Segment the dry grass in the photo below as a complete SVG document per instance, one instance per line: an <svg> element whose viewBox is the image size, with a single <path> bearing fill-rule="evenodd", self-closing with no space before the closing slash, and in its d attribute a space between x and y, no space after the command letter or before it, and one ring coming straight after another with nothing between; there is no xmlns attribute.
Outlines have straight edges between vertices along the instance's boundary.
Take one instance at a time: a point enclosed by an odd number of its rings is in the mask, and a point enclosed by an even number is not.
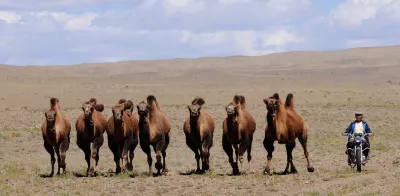
<svg viewBox="0 0 400 196"><path fill-rule="evenodd" d="M376 67L361 69L354 74L352 67L340 69L331 64L329 69L316 69L312 74L293 65L286 71L269 71L256 60L248 60L254 63L254 67L234 65L237 69L218 69L179 70L174 74L165 70L151 76L132 73L134 69L129 68L128 75L116 75L100 76L106 68L99 72L95 72L94 76L87 75L83 68L76 67L64 72L61 78L52 78L39 74L30 74L21 67L20 74L7 79L1 78L0 89L2 93L0 101L0 176L0 195L163 195L264 195L268 194L287 195L399 195L400 191L398 187L400 174L398 170L400 159L398 147L400 143L399 119L400 113L398 76L391 73L399 73L400 67ZM50 157L43 147L40 126L44 117L43 111L48 105L49 97L56 96L60 98L61 108L74 125L77 116L81 113L80 104L91 97L95 97L107 106L104 112L107 118L111 116L110 106L123 97L131 99L136 103L144 99L149 94L155 94L172 125L172 138L167 153L167 163L171 171L167 176L153 177L146 175L148 168L145 154L137 147L134 160L134 171L123 175L109 175L90 178L73 176L73 172L84 173L87 168L83 153L76 145L75 127L72 128L70 148L67 153L67 176L41 179L39 174L48 174L50 170ZM298 142L294 152L294 162L299 174L282 176L278 175L267 176L262 174L267 154L263 146L266 110L261 100L275 92L279 92L283 98L289 92L294 92L295 108L303 116L309 129L309 150L312 163L316 169L314 173L308 173L302 149ZM230 176L231 170L228 159L221 146L222 122L225 116L224 106L231 101L234 94L243 94L246 98L248 109L257 121L257 130L254 137L251 171L247 171L247 161L244 166L244 174L240 176ZM216 127L213 146L211 150L211 172L201 175L194 174L182 175L195 169L196 165L193 152L186 146L182 126L188 114L186 107L195 96L202 96L206 102L204 109L213 117ZM372 141L372 157L360 174L347 166L345 151L346 138L339 135L353 119L354 111L363 110L366 119L376 133ZM104 174L115 170L114 161L106 140L100 150L100 160L98 170ZM271 168L277 172L284 170L286 160L285 147L276 143ZM2 67L1 75L12 76L14 72ZM239 70L246 72L246 76L234 75ZM216 64L212 59L198 61ZM299 60L301 68L308 61Z"/></svg>

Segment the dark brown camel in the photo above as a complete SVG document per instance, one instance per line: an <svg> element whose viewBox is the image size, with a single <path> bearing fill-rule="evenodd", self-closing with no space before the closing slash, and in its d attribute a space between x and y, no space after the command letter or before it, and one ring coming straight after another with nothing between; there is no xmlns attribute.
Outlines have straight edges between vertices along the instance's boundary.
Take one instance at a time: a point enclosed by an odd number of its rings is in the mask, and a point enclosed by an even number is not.
<svg viewBox="0 0 400 196"><path fill-rule="evenodd" d="M155 96L148 95L146 101L141 101L137 106L139 117L139 131L140 145L144 153L146 153L149 167L149 174L152 175L152 161L150 145L152 145L154 150L156 153L157 162L155 164L155 168L158 170L157 175L161 175L161 168L165 174L168 171L165 160L166 156L166 150L169 144L170 138L170 132L171 128L170 124L168 120L161 110ZM161 162L161 154L163 158L163 165Z"/></svg>
<svg viewBox="0 0 400 196"><path fill-rule="evenodd" d="M249 172L251 168L251 152L253 137L253 135L256 129L256 123L254 119L248 112L246 109L245 97L241 95L235 95L233 101L226 106L225 109L227 113L227 116L223 122L223 128L222 145L225 152L229 158L229 162L233 170L233 174L235 175L239 174L238 158L241 164L241 171L243 168L243 155L247 149L247 157L249 165ZM234 147L236 156L236 162L234 162L233 157L233 153L232 146Z"/></svg>
<svg viewBox="0 0 400 196"><path fill-rule="evenodd" d="M308 172L312 172L315 170L311 165L309 158L309 154L307 150L307 130L304 121L300 115L295 111L294 112L293 94L289 93L286 99L285 104L283 104L279 97L279 93L274 93L273 96L262 100L266 104L267 112L267 125L265 129L265 138L263 142L265 148L268 153L267 158L267 164L264 173L270 174L270 162L272 158L272 154L274 150L274 141L278 141L279 144L285 144L287 153L287 164L283 174L294 173L298 173L293 163L293 159L292 152L295 147L295 141L296 137L302 145L307 162L307 166ZM289 166L291 167L289 172Z"/></svg>
<svg viewBox="0 0 400 196"><path fill-rule="evenodd" d="M88 165L87 172L87 176L96 176L95 168L98 164L99 158L99 151L104 142L104 138L103 135L107 127L107 120L102 112L104 109L104 104L97 104L97 100L93 98L89 101L85 102L82 106L83 113L77 119L75 124L77 133L77 144L80 149L85 153L85 159Z"/></svg>
<svg viewBox="0 0 400 196"><path fill-rule="evenodd" d="M186 137L186 143L191 150L195 153L195 157L197 164L197 168L196 173L206 172L209 168L209 164L210 150L213 144L213 135L215 127L214 121L209 114L202 109L203 104L205 103L204 99L200 98L195 98L192 102L189 107L188 105L189 115L184 123L183 128L184 133ZM202 160L202 170L200 170L200 157Z"/></svg>
<svg viewBox="0 0 400 196"><path fill-rule="evenodd" d="M71 126L70 122L66 116L61 112L58 98L50 98L50 108L45 113L45 119L42 124L41 131L42 129L42 135L44 142L44 147L51 157L51 173L46 177L52 177L54 173L54 169L55 159L54 152L56 153L57 157L58 166L58 170L57 175L60 175L60 168L64 169L63 170L62 174L66 174L66 153L69 147Z"/></svg>
<svg viewBox="0 0 400 196"><path fill-rule="evenodd" d="M108 136L108 145L114 156L114 160L116 164L116 172L118 175L121 171L120 163L120 159L122 159L122 172L126 172L126 170L132 171L133 167L133 163L132 163L134 156L134 151L138 144L138 121L134 115L128 115L133 107L133 103L128 99L128 103L124 99L120 99L119 104L112 106L112 113L113 115L109 118L106 131ZM130 104L131 108L125 108L125 106L129 106ZM128 159L128 152L129 154L129 162Z"/></svg>

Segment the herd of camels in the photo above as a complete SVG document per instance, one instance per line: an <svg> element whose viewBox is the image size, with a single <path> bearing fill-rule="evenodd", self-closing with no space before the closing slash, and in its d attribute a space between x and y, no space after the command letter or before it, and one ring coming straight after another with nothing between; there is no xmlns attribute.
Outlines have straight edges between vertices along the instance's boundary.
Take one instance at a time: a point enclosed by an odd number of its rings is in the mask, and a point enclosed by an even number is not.
<svg viewBox="0 0 400 196"><path fill-rule="evenodd" d="M87 165L87 176L97 175L95 170L99 160L99 151L104 141L103 133L107 132L109 148L113 154L116 167L116 174L132 171L135 147L140 143L141 148L146 155L149 168L149 174L152 174L152 159L150 145L156 154L155 168L158 176L169 171L166 165L166 151L168 147L171 135L171 125L161 109L156 97L149 94L146 99L137 104L138 120L133 113L134 105L131 100L121 99L112 108L112 116L107 120L104 114L104 104L99 104L95 97L82 104L82 111L75 123L77 135L76 145L84 152ZM274 141L286 145L287 157L287 164L283 173L297 173L292 158L292 152L295 146L295 141L297 137L302 146L307 163L307 171L313 173L314 169L310 162L307 147L307 131L303 119L293 108L293 94L289 93L284 103L281 100L278 93L274 93L271 97L263 100L267 110L267 122L263 144L267 154L267 162L264 173L270 174L270 163L274 149ZM230 103L225 107L226 115L223 124L222 146L227 156L234 175L239 174L238 162L240 162L240 170L243 170L243 157L246 150L248 164L250 169L252 143L253 143L253 135L256 129L256 123L254 119L246 109L245 97L241 95L235 95ZM183 125L183 131L186 137L186 144L194 152L197 165L196 173L203 173L209 170L210 149L213 145L213 137L215 126L213 119L202 107L205 102L203 98L196 97L187 107L189 113ZM58 168L57 175L60 175L60 169L64 170L61 175L66 174L66 153L69 147L70 139L71 124L67 117L61 112L59 98L52 97L50 101L50 107L45 113L45 119L42 125L42 134L45 148L51 157L51 173L47 176L52 178L57 155ZM233 151L236 156L234 161Z"/></svg>

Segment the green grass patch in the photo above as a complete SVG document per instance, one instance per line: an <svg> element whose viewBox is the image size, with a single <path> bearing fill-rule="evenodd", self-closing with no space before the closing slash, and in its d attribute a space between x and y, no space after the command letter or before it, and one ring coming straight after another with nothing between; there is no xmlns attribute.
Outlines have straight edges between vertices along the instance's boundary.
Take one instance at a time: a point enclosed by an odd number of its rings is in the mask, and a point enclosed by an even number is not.
<svg viewBox="0 0 400 196"><path fill-rule="evenodd" d="M315 191L306 191L308 192L304 192L304 196L320 196L321 194L319 192Z"/></svg>

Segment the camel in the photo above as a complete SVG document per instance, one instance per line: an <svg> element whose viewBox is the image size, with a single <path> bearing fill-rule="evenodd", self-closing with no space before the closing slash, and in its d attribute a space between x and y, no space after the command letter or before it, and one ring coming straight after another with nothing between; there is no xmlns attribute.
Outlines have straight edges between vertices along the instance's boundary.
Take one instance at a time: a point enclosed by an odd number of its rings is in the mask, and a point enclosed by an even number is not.
<svg viewBox="0 0 400 196"><path fill-rule="evenodd" d="M98 164L100 147L103 145L104 141L103 135L107 127L107 120L102 112L104 109L104 104L97 104L97 100L93 97L90 101L86 101L82 106L83 113L77 119L75 125L77 133L77 140L76 142L78 146L85 154L85 159L87 163L87 176L96 176L95 168Z"/></svg>
<svg viewBox="0 0 400 196"><path fill-rule="evenodd" d="M210 150L213 144L213 135L215 127L214 121L209 114L202 109L202 107L205 102L203 98L195 98L192 102L189 107L188 105L189 115L184 123L183 128L184 133L186 137L186 143L191 150L195 153L195 157L197 164L197 168L196 173L201 173L209 170L209 164ZM199 161L201 157L202 161L202 170L200 170L200 165Z"/></svg>
<svg viewBox="0 0 400 196"><path fill-rule="evenodd" d="M165 161L166 155L166 150L169 144L171 131L171 127L169 121L163 113L155 96L151 95L147 95L146 101L141 101L137 106L139 117L139 131L140 145L144 153L146 153L149 167L149 175L153 174L152 173L152 161L150 145L152 145L154 150L156 154L157 161L155 164L156 169L158 170L157 175L161 175L161 168L164 174L168 172ZM163 158L163 165L161 162L161 154Z"/></svg>
<svg viewBox="0 0 400 196"><path fill-rule="evenodd" d="M241 170L243 170L243 155L247 149L247 159L249 164L248 168L250 172L251 166L251 151L252 147L253 135L256 129L256 124L255 120L249 113L246 109L245 97L241 95L235 95L232 102L228 104L225 108L227 115L223 122L223 128L222 145L225 152L229 158L229 162L233 170L233 174L235 175L239 174L238 158L241 164ZM232 146L234 147L236 156L236 162L234 162L233 157L233 153Z"/></svg>
<svg viewBox="0 0 400 196"><path fill-rule="evenodd" d="M287 164L283 174L294 173L298 173L293 163L293 159L292 152L295 147L295 140L297 137L303 148L305 157L308 163L307 168L308 172L313 172L314 169L310 162L309 158L309 154L307 148L307 129L305 125L304 121L300 115L294 110L293 96L292 92L288 94L284 105L279 97L279 93L274 93L272 96L262 101L266 104L267 112L267 125L265 129L265 137L263 143L264 147L268 153L267 158L267 163L265 168L264 173L270 174L270 162L272 159L272 154L274 150L274 141L278 141L279 144L285 144L287 153ZM288 170L290 165L290 171Z"/></svg>
<svg viewBox="0 0 400 196"><path fill-rule="evenodd" d="M58 98L52 97L50 100L50 107L45 113L45 119L42 124L41 131L42 129L42 135L44 142L44 147L51 157L51 173L46 177L52 177L54 173L54 168L55 160L54 151L57 156L58 168L57 175L60 175L60 169L62 168L63 172L62 173L64 176L66 173L66 153L69 148L71 126L70 122L66 116L61 112Z"/></svg>
<svg viewBox="0 0 400 196"><path fill-rule="evenodd" d="M138 120L132 115L127 113L132 111L133 107L133 102L129 100L120 99L119 104L112 106L112 111L113 115L109 118L106 131L108 136L108 145L114 156L114 160L116 164L116 174L119 174L121 171L120 163L120 159L122 159L122 172L126 172L126 170L132 171L133 167L132 161L134 157L134 151L138 144ZM128 152L129 154L129 162L128 159ZM130 108L125 108L127 106Z"/></svg>

